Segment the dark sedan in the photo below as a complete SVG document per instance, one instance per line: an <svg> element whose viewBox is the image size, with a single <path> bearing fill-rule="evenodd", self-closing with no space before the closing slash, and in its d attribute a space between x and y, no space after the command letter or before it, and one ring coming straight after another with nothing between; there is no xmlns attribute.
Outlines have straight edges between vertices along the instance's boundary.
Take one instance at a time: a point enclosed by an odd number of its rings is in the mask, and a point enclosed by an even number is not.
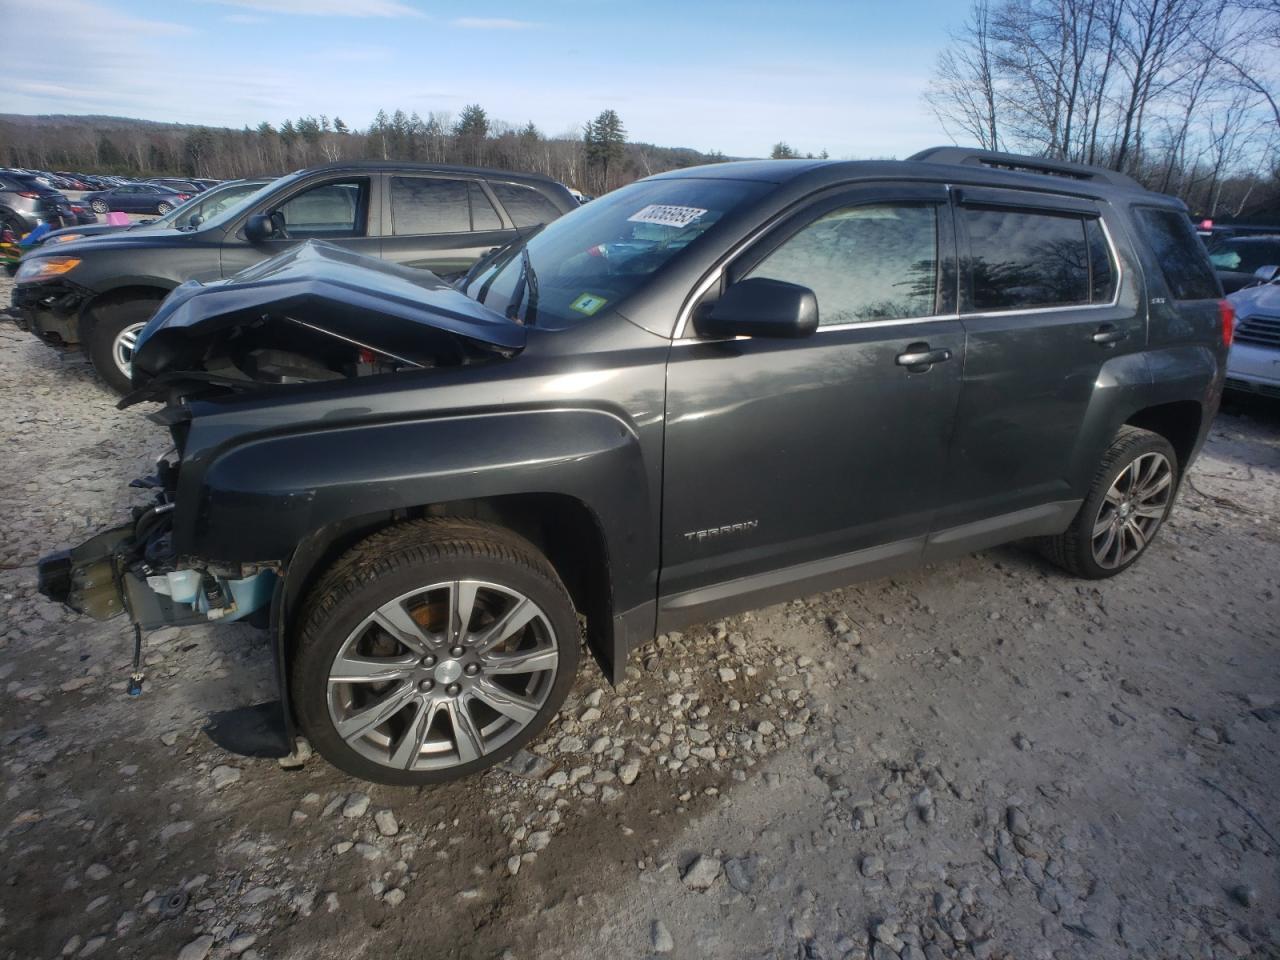
<svg viewBox="0 0 1280 960"><path fill-rule="evenodd" d="M1256 272L1263 267L1280 268L1280 235L1250 235L1228 237L1211 245L1209 255L1225 293L1229 294L1244 288L1268 281Z"/></svg>
<svg viewBox="0 0 1280 960"><path fill-rule="evenodd" d="M86 194L80 199L89 205L95 213L102 214L115 211L131 213L153 213L163 215L190 198L191 193L185 193L166 186L144 183L135 183Z"/></svg>

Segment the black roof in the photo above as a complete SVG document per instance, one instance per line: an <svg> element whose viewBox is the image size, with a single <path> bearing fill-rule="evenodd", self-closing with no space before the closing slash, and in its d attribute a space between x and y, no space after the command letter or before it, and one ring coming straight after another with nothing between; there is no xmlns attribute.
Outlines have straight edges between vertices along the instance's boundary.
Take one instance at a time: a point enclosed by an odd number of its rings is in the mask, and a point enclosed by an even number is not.
<svg viewBox="0 0 1280 960"><path fill-rule="evenodd" d="M938 147L919 152L906 160L845 161L810 159L736 161L681 169L657 175L653 179L689 177L749 180L818 188L847 181L869 179L912 179L937 180L941 175L956 182L1025 188L1097 198L1139 194L1148 199L1178 203L1172 198L1150 192L1124 174L1092 166L958 147Z"/></svg>

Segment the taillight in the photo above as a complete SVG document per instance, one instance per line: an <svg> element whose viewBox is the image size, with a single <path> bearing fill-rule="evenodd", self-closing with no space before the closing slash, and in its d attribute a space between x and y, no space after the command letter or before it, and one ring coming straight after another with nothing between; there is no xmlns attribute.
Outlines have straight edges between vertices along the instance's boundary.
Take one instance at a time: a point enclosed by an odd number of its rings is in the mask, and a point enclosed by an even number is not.
<svg viewBox="0 0 1280 960"><path fill-rule="evenodd" d="M29 199L38 199L41 195L37 192L33 191L19 191L18 196Z"/></svg>
<svg viewBox="0 0 1280 960"><path fill-rule="evenodd" d="M1225 347L1230 347L1233 339L1235 320L1235 310L1233 305L1229 300L1223 299L1218 302L1220 316L1222 341Z"/></svg>
<svg viewBox="0 0 1280 960"><path fill-rule="evenodd" d="M183 193L179 193L177 196L178 199L185 201L189 199L191 195Z"/></svg>

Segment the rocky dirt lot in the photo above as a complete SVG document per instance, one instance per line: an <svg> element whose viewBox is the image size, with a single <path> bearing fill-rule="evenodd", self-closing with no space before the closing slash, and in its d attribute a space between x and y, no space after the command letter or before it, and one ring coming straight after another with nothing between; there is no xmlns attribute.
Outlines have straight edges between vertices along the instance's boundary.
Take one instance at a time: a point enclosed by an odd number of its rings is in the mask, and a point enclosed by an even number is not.
<svg viewBox="0 0 1280 960"><path fill-rule="evenodd" d="M1100 585L1069 579L1021 548L1003 548L906 577L867 583L661 638L640 652L616 690L588 665L555 724L521 762L461 784L417 792L353 782L314 757L288 767L221 749L205 729L229 711L274 696L265 640L248 626L167 630L148 638L146 694L125 697L131 637L121 620L98 625L47 603L35 593L34 560L119 519L143 494L126 486L166 447L164 434L137 410L121 412L92 376L6 323L0 325L0 681L6 695L0 719L0 957L256 958L724 958L931 960L938 958L1224 958L1280 956L1280 642L1276 625L1280 570L1280 408L1236 402L1221 416L1161 539L1134 571Z"/></svg>

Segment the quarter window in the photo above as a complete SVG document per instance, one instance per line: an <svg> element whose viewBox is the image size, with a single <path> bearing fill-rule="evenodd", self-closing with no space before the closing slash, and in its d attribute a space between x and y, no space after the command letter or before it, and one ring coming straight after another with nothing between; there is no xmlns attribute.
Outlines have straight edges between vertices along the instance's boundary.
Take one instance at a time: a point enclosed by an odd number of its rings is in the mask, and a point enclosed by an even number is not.
<svg viewBox="0 0 1280 960"><path fill-rule="evenodd" d="M490 180L489 185L511 218L516 227L527 227L551 222L560 216L560 212L550 200L538 191L532 188L516 184Z"/></svg>
<svg viewBox="0 0 1280 960"><path fill-rule="evenodd" d="M1137 209L1138 219L1155 255L1173 298L1180 300L1215 299L1221 295L1219 285L1208 257L1187 216L1179 212L1145 207Z"/></svg>
<svg viewBox="0 0 1280 960"><path fill-rule="evenodd" d="M776 279L808 287L816 294L820 326L927 316L934 312L938 267L937 240L937 213L935 205L865 205L840 208L807 225L760 261L746 276Z"/></svg>

